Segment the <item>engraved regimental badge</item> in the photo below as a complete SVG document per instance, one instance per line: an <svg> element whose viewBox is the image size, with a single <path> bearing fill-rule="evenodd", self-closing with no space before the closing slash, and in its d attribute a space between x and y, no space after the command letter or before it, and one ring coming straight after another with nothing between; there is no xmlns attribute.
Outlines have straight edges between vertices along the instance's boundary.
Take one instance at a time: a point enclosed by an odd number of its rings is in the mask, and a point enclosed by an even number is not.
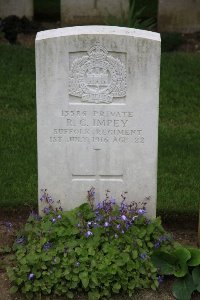
<svg viewBox="0 0 200 300"><path fill-rule="evenodd" d="M81 102L94 103L111 103L113 100L113 98L126 96L126 89L127 85L126 80L126 71L124 63L119 60L121 59L109 55L107 50L99 44L95 44L94 46L90 48L86 55L79 58L74 59L71 66L70 70L69 87L69 94L81 98Z"/></svg>

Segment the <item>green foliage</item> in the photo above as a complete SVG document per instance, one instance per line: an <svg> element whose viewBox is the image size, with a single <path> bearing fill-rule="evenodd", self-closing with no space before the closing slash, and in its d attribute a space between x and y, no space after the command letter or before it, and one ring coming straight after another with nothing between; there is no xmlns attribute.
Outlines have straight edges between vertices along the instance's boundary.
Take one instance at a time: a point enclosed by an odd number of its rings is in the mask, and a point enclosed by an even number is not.
<svg viewBox="0 0 200 300"><path fill-rule="evenodd" d="M47 214L42 217L32 214L29 218L22 232L20 232L13 246L15 257L15 267L7 269L8 275L13 285L12 292L19 291L27 295L31 299L39 294L50 295L64 295L71 300L77 291L87 293L90 300L97 300L101 298L110 299L111 295L121 292L128 293L130 297L136 289L151 288L155 290L159 286L157 270L150 259L156 245L159 241L161 249L171 250L171 239L166 235L159 218L149 221L144 217L145 209L140 209L135 205L128 207L123 200L120 207L108 199L93 209L86 203L75 209L67 212L44 208ZM49 201L50 197L46 193L44 199Z"/></svg>
<svg viewBox="0 0 200 300"><path fill-rule="evenodd" d="M155 267L159 268L161 275L173 275L179 278L175 280L172 288L174 296L179 300L190 300L192 294L195 290L200 291L200 250L196 249L197 248L186 247L178 245L175 249L168 251L158 250L153 253L152 258L153 263ZM193 269L190 267L194 267Z"/></svg>
<svg viewBox="0 0 200 300"><path fill-rule="evenodd" d="M173 287L173 295L177 298L175 299L184 300L189 300L191 299L191 295L194 290L195 290L195 286L191 275L189 274L188 273L185 277L177 279L174 284Z"/></svg>
<svg viewBox="0 0 200 300"><path fill-rule="evenodd" d="M128 14L128 15L122 10L120 18L110 14L106 20L105 21L107 25L117 26L134 28L141 29L146 29L150 30L155 27L155 19L151 17L149 18L142 18L142 15L144 11L145 7L138 9L136 5L136 1L134 0L132 0L130 3L130 8Z"/></svg>

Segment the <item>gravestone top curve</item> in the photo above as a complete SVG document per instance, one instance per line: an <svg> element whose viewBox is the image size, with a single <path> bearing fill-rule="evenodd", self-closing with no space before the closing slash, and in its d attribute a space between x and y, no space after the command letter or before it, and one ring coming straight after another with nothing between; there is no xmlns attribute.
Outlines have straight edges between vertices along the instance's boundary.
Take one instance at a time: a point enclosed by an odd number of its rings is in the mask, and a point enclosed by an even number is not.
<svg viewBox="0 0 200 300"><path fill-rule="evenodd" d="M76 35L93 34L97 35L104 34L113 35L132 36L140 38L144 38L154 40L160 41L160 34L155 32L148 31L131 28L112 26L91 25L89 26L80 26L68 27L56 29L49 30L38 32L36 37L36 41L40 41L38 40L53 38L65 36L72 36Z"/></svg>

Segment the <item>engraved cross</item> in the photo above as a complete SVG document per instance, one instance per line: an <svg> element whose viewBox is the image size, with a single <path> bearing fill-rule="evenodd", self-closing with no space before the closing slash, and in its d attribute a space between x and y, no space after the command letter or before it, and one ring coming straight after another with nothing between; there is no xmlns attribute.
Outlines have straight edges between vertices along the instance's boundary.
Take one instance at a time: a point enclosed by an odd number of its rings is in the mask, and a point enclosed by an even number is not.
<svg viewBox="0 0 200 300"><path fill-rule="evenodd" d="M83 173L85 172L81 172L81 174L78 174L78 172L72 174L72 182L78 181L81 182L91 182L91 185L95 186L96 194L99 198L99 192L100 182L123 182L123 176L122 172L112 172L113 174L106 175L99 171L100 169L99 165L100 161L100 156L99 158L100 150L102 150L98 148L94 148L95 152L95 173L91 172L91 174L87 175Z"/></svg>

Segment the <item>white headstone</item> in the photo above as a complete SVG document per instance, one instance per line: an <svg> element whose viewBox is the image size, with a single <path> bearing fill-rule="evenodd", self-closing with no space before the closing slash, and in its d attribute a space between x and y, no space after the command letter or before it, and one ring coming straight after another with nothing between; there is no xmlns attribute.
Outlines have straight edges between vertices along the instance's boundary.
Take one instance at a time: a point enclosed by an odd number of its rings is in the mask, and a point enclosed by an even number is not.
<svg viewBox="0 0 200 300"><path fill-rule="evenodd" d="M39 192L41 188L47 188L54 199L61 200L62 206L65 210L73 208L86 201L87 191L93 186L95 187L97 200L103 200L105 196L105 191L110 190L112 195L121 201L120 195L124 191L128 191L128 200L140 202L149 197L147 208L149 216L154 217L156 213L158 118L159 95L160 49L160 35L156 33L126 28L103 26L81 26L83 27L65 28L46 31L38 33L36 40L37 107L37 121Z"/></svg>
<svg viewBox="0 0 200 300"><path fill-rule="evenodd" d="M63 25L77 25L100 24L105 24L105 20L111 15L120 18L124 15L127 16L129 9L129 0L75 0L61 0L61 21Z"/></svg>
<svg viewBox="0 0 200 300"><path fill-rule="evenodd" d="M33 0L0 0L0 18L4 18L11 15L15 15L21 18L25 15L28 19L32 19L33 15Z"/></svg>
<svg viewBox="0 0 200 300"><path fill-rule="evenodd" d="M200 31L200 0L159 0L158 23L158 28L160 32L170 32L191 33Z"/></svg>

